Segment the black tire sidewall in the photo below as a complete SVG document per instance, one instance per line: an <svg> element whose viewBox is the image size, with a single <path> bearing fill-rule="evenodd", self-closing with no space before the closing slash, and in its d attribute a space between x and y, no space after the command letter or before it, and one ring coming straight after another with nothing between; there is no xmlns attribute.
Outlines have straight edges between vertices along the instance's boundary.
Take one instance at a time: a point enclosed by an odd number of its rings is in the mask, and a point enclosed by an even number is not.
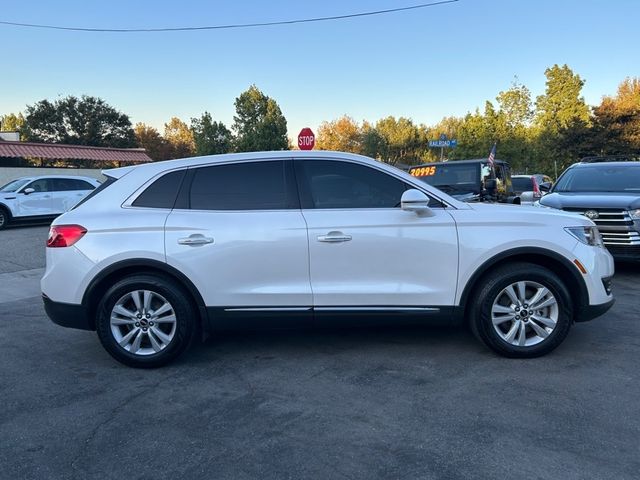
<svg viewBox="0 0 640 480"><path fill-rule="evenodd" d="M141 368L153 368L161 366L173 360L185 350L192 342L195 335L197 322L194 309L187 295L179 285L169 279L153 275L136 275L121 280L114 284L104 295L97 309L96 328L100 341L109 354L122 363L129 366ZM176 331L174 337L168 346L158 353L146 356L132 354L123 349L116 341L111 331L110 316L112 308L121 297L134 290L150 290L164 297L172 305L176 318Z"/></svg>
<svg viewBox="0 0 640 480"><path fill-rule="evenodd" d="M3 207L0 207L0 230L4 229L7 225L9 222L9 214L7 210Z"/></svg>
<svg viewBox="0 0 640 480"><path fill-rule="evenodd" d="M555 349L566 337L572 325L573 311L570 295L562 280L553 272L543 267L532 264L515 264L506 268L502 268L491 274L485 280L484 285L476 295L473 307L474 314L471 320L472 331L489 347L502 355L517 358L527 358L541 356ZM518 281L531 281L539 283L551 291L558 303L558 320L555 328L548 338L536 345L525 347L512 345L503 340L494 329L491 318L491 311L494 301L499 293L507 286Z"/></svg>

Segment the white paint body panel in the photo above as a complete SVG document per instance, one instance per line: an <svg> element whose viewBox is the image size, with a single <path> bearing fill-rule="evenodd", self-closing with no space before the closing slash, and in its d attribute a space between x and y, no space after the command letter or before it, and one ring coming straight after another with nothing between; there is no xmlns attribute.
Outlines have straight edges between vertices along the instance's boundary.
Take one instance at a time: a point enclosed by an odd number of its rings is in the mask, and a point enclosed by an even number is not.
<svg viewBox="0 0 640 480"><path fill-rule="evenodd" d="M309 269L306 224L299 210L260 211L199 211L175 210L169 216L166 223L166 245L167 263L185 274L196 286L208 306L303 306L310 307L312 303ZM207 244L194 246L178 244L178 240L191 235L201 235L214 241Z"/></svg>
<svg viewBox="0 0 640 480"><path fill-rule="evenodd" d="M311 282L314 295L314 306L371 306L400 305L404 306L453 305L457 279L458 250L456 228L451 215L443 209L434 209L435 216L423 216L397 209L372 209L350 210L346 209L308 210L303 211L309 230L310 266ZM317 240L331 231L350 236L352 240L336 243L328 243Z"/></svg>

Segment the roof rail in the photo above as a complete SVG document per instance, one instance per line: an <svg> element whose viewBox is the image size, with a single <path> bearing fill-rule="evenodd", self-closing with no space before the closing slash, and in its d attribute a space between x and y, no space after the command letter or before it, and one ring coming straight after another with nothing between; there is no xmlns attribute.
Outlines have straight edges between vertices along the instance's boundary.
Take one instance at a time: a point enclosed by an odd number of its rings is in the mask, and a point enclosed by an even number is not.
<svg viewBox="0 0 640 480"><path fill-rule="evenodd" d="M580 160L581 163L587 163L610 162L619 162L640 161L640 154L632 155L611 155L593 156L585 157Z"/></svg>

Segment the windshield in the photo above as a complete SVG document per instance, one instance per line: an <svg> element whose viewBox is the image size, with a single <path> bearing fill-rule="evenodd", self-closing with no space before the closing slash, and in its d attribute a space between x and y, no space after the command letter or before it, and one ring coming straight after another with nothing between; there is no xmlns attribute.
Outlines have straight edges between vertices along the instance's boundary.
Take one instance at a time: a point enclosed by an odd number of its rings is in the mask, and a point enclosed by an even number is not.
<svg viewBox="0 0 640 480"><path fill-rule="evenodd" d="M601 166L578 167L567 171L561 177L553 190L555 192L640 192L640 164L636 167L620 166Z"/></svg>
<svg viewBox="0 0 640 480"><path fill-rule="evenodd" d="M459 193L475 192L479 191L480 175L479 168L481 164L473 163L465 164L443 163L442 164L418 167L412 168L409 173L413 176L427 183L448 193L454 192Z"/></svg>
<svg viewBox="0 0 640 480"><path fill-rule="evenodd" d="M18 179L10 182L6 184L2 187L0 188L0 192L10 193L11 192L15 192L31 180L29 179Z"/></svg>

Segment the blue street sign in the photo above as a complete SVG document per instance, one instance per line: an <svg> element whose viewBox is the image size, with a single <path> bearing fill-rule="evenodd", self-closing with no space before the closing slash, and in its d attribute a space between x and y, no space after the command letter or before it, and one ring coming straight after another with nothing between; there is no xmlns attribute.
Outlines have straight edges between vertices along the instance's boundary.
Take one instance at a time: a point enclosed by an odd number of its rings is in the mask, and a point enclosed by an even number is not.
<svg viewBox="0 0 640 480"><path fill-rule="evenodd" d="M447 135L443 133L440 136L439 140L442 141L446 141L447 139Z"/></svg>
<svg viewBox="0 0 640 480"><path fill-rule="evenodd" d="M457 147L457 139L452 139L450 140L429 140L428 145L430 146L428 147L443 148L453 148Z"/></svg>

